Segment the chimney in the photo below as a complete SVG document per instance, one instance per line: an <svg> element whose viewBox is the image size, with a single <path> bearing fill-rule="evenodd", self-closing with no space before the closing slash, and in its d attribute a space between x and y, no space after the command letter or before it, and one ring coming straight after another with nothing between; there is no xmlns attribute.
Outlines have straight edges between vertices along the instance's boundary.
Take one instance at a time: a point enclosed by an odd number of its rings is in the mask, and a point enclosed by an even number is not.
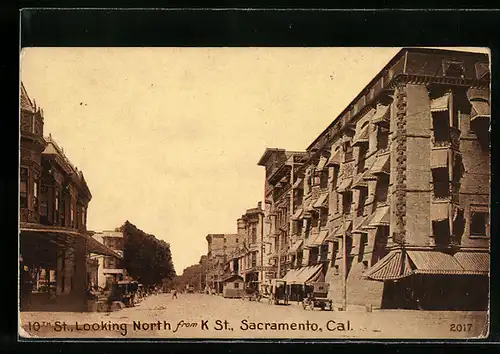
<svg viewBox="0 0 500 354"><path fill-rule="evenodd" d="M262 203L263 202L259 201L257 207L260 211L262 208Z"/></svg>

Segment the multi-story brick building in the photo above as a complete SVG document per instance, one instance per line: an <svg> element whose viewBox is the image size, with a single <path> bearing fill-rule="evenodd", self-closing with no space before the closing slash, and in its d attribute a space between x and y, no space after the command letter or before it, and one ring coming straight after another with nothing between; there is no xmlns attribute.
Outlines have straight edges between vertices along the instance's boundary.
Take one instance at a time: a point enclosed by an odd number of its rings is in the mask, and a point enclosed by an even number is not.
<svg viewBox="0 0 500 354"><path fill-rule="evenodd" d="M237 234L208 234L206 238L208 245L208 254L207 252L208 262L207 281L208 287L218 293L222 293L222 282L228 263L228 258L236 248L240 241Z"/></svg>
<svg viewBox="0 0 500 354"><path fill-rule="evenodd" d="M412 48L401 50L307 149L307 161L286 179L267 173L266 188L285 185L293 197L278 210L273 201L270 215L276 214L279 220L281 210L291 222L290 258L291 270L284 276L291 282L304 282L315 270L314 265L321 267L316 279L324 277L331 285L331 296L340 304L346 296L348 303L391 307L420 308L485 308L488 302L490 174L489 128L490 124L489 59L485 54ZM263 156L283 156L284 150L268 150ZM268 171L274 163L262 161Z"/></svg>
<svg viewBox="0 0 500 354"><path fill-rule="evenodd" d="M81 171L73 166L62 150L52 138L43 136L43 126L44 122L43 111L31 101L22 83L21 85L20 100L20 221L20 250L23 268L28 268L32 278L37 280L35 284L46 284L43 288L22 287L21 299L31 299L31 309L55 308L68 306L73 309L84 309L85 289L87 285L87 254L92 252L120 257L114 252L90 237L86 230L87 208L92 196ZM26 309L25 302L21 301L22 309Z"/></svg>

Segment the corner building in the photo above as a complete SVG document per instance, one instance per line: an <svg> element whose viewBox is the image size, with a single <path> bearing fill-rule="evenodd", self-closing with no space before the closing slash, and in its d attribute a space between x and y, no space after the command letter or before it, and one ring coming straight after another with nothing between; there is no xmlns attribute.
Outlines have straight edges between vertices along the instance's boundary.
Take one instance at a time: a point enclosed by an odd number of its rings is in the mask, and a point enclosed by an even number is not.
<svg viewBox="0 0 500 354"><path fill-rule="evenodd" d="M346 279L347 303L387 308L432 309L486 309L488 305L490 251L490 92L489 57L484 54L412 48L400 51L333 122L307 149L307 161L293 172L290 193L290 207L287 212L292 236L288 250L290 269L284 277L291 283L307 281L303 266L319 264L325 280L330 283L331 296L337 304L343 301L343 275Z"/></svg>

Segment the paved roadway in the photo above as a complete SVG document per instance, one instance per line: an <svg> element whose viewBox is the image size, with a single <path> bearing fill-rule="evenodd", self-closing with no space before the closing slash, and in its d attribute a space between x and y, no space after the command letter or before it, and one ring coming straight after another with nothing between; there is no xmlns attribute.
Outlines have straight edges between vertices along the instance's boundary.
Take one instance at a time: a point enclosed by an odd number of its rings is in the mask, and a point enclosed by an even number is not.
<svg viewBox="0 0 500 354"><path fill-rule="evenodd" d="M135 307L109 313L73 313L21 312L21 327L28 333L37 337L74 338L206 338L214 339L233 338L367 338L375 339L392 338L470 338L480 336L484 331L487 322L486 313L482 312L408 311L404 310L376 310L368 313L362 308L353 308L343 312L335 311L305 310L296 303L287 306L281 305L270 305L265 298L259 302L237 299L225 299L220 296L201 294L179 294L179 299L173 299L168 293L149 297Z"/></svg>

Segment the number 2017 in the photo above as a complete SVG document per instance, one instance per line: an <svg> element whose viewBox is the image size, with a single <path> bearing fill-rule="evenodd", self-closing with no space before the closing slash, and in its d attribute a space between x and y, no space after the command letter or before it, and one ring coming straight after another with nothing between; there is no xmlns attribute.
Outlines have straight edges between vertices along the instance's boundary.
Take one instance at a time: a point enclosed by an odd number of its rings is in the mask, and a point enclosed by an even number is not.
<svg viewBox="0 0 500 354"><path fill-rule="evenodd" d="M455 331L459 332L470 331L472 327L472 324L468 323L470 324L451 324L450 327L450 331Z"/></svg>

